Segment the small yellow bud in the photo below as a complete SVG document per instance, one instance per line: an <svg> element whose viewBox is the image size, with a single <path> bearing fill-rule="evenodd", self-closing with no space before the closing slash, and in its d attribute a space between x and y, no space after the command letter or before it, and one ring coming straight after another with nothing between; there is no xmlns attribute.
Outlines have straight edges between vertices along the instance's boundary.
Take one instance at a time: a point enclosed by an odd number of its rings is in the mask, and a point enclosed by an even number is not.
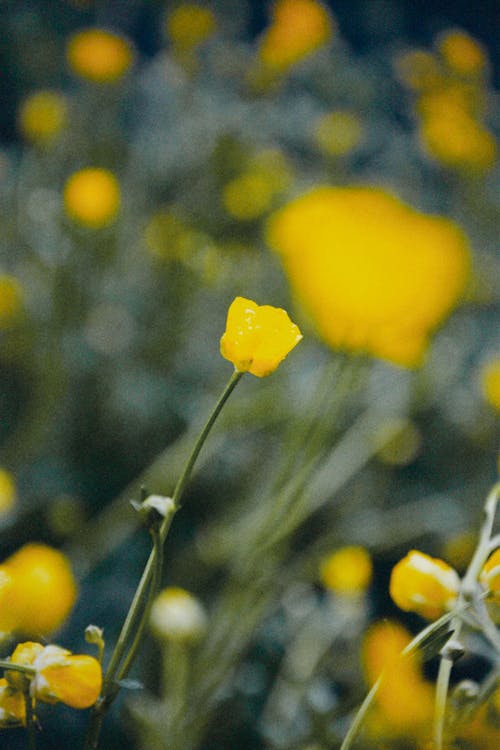
<svg viewBox="0 0 500 750"><path fill-rule="evenodd" d="M176 587L167 587L154 600L151 611L150 620L151 629L158 638L166 640L179 641L196 641L205 633L207 621L205 610L197 599L187 591Z"/></svg>
<svg viewBox="0 0 500 750"><path fill-rule="evenodd" d="M321 580L325 587L340 595L354 595L363 592L369 584L372 576L372 565L371 558L367 550L359 546L346 546L334 552L323 559L320 566L320 574Z"/></svg>
<svg viewBox="0 0 500 750"><path fill-rule="evenodd" d="M443 561L429 556L421 552L413 550L393 568L390 581L390 595L397 606L406 611L413 611L428 619L435 619L453 607L457 600L460 582L459 576L453 568Z"/></svg>
<svg viewBox="0 0 500 750"><path fill-rule="evenodd" d="M110 171L100 168L86 168L71 175L64 188L64 204L67 214L76 222L89 228L98 229L108 225L114 221L120 205L120 187L116 178Z"/></svg>

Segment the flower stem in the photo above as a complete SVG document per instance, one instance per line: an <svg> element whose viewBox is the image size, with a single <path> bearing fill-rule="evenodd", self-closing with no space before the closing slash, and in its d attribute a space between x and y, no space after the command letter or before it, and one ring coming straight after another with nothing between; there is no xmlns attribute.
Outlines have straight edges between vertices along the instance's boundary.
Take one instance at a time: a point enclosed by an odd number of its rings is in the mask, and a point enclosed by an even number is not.
<svg viewBox="0 0 500 750"><path fill-rule="evenodd" d="M26 714L26 722L27 738L28 750L36 750L36 730L33 712L33 704L28 685L24 692L24 698Z"/></svg>
<svg viewBox="0 0 500 750"><path fill-rule="evenodd" d="M0 660L0 669L15 671L25 674L32 677L36 674L36 670L34 668L27 665L23 665L14 663L8 660Z"/></svg>
<svg viewBox="0 0 500 750"><path fill-rule="evenodd" d="M117 680L122 679L128 672L136 655L147 620L147 615L161 579L161 570L163 545L168 534L175 513L179 510L181 500L199 454L221 410L242 376L242 372L234 371L198 436L181 474L176 484L172 498L173 503L170 512L166 515L154 537L154 544L135 593L105 675L101 696L93 708L84 744L85 750L95 750L98 746L103 719L119 691Z"/></svg>

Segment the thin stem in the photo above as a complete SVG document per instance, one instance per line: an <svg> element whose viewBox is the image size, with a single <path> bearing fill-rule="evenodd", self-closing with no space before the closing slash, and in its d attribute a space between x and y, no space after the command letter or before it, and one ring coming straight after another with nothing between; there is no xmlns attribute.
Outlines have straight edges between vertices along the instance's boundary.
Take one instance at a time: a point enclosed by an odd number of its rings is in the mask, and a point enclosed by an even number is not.
<svg viewBox="0 0 500 750"><path fill-rule="evenodd" d="M36 674L36 670L32 667L25 665L17 664L12 662L8 660L0 660L0 669L15 671L20 672L27 675L32 677Z"/></svg>
<svg viewBox="0 0 500 750"><path fill-rule="evenodd" d="M36 750L36 728L34 720L33 704L29 689L28 685L23 693L26 713L26 725L28 746L28 750Z"/></svg>
<svg viewBox="0 0 500 750"><path fill-rule="evenodd" d="M451 673L453 665L453 660L443 656L440 661L437 681L436 685L434 723L434 742L435 750L442 750L446 713L447 698Z"/></svg>
<svg viewBox="0 0 500 750"><path fill-rule="evenodd" d="M349 750L352 746L354 740L358 734L367 712L376 696L383 679L383 675L382 673L373 685L360 706L350 727L341 745L340 750Z"/></svg>

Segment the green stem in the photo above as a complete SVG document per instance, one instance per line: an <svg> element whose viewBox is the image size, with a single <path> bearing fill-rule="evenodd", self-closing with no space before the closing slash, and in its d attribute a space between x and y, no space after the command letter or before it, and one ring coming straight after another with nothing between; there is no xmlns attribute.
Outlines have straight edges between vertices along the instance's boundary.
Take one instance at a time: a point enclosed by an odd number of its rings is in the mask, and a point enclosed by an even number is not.
<svg viewBox="0 0 500 750"><path fill-rule="evenodd" d="M20 672L29 676L32 677L36 674L36 670L32 667L25 665L17 664L12 662L8 660L0 660L0 669L15 671Z"/></svg>
<svg viewBox="0 0 500 750"><path fill-rule="evenodd" d="M197 438L182 472L176 484L172 498L172 507L163 520L158 531L158 543L154 545L146 564L111 658L104 680L102 693L92 711L84 746L85 750L95 750L98 745L103 719L119 690L119 685L115 684L118 675L123 676L130 668L138 649L143 631L147 620L143 615L145 610L149 610L155 592L151 583L155 573L159 568L158 558L170 528L174 515L180 507L181 500L199 454L221 410L244 373L235 370L226 385L215 406L201 430ZM132 655L127 649L133 650Z"/></svg>
<svg viewBox="0 0 500 750"><path fill-rule="evenodd" d="M26 725L28 745L28 750L36 750L36 728L34 720L33 708L33 704L29 689L29 685L24 692L24 698L26 713Z"/></svg>

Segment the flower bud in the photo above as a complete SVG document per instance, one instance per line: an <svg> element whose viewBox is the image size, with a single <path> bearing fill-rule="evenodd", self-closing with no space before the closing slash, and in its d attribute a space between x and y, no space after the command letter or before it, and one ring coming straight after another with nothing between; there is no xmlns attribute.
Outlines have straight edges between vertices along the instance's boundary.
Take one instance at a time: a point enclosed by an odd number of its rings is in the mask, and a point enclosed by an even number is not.
<svg viewBox="0 0 500 750"><path fill-rule="evenodd" d="M460 582L459 576L453 568L440 559L436 559L418 551L413 550L393 568L390 581L390 594L393 600L402 610L415 612L428 619L435 619L453 607L457 599Z"/></svg>
<svg viewBox="0 0 500 750"><path fill-rule="evenodd" d="M170 587L164 589L156 598L152 606L150 620L152 630L160 639L176 641L196 641L202 636L206 628L207 617L204 609L199 601L189 593L181 588Z"/></svg>

